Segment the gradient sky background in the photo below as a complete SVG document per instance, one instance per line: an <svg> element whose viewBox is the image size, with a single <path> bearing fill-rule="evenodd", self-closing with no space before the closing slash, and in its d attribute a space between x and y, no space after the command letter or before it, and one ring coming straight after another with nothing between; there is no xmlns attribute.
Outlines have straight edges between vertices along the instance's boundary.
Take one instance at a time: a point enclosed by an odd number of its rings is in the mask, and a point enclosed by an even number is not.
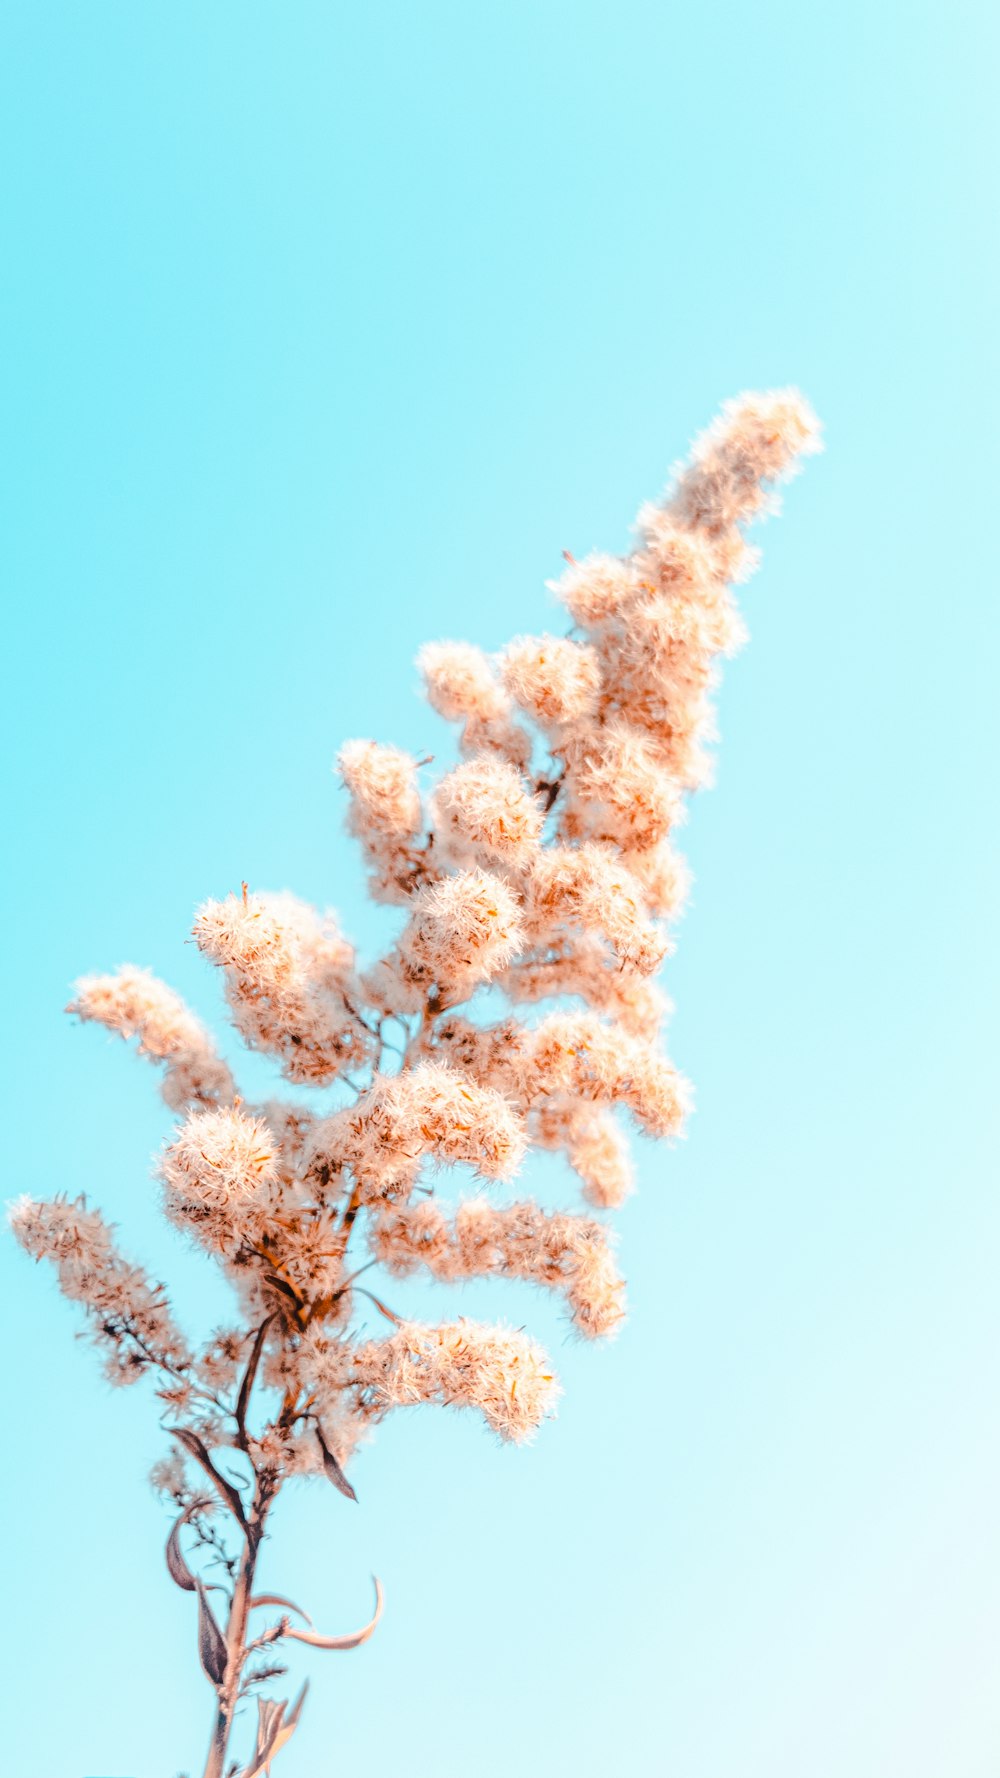
<svg viewBox="0 0 1000 1778"><path fill-rule="evenodd" d="M800 383L826 422L828 451L791 487L746 600L753 640L724 686L719 786L695 805L685 839L698 884L669 972L675 1057L698 1085L698 1114L679 1149L642 1151L642 1190L620 1219L633 1318L615 1346L573 1346L549 1303L508 1286L470 1292L459 1306L529 1323L554 1345L567 1391L559 1417L528 1451L498 1448L475 1420L429 1410L390 1423L355 1464L360 1508L319 1487L289 1499L262 1572L334 1631L364 1619L375 1568L389 1598L379 1636L358 1654L296 1661L315 1689L281 1778L387 1771L420 1777L993 1778L1000 1772L1000 1207L995 1168L996 836L997 12L982 4L506 0L500 4L7 3L0 16L4 468L0 533L7 607L5 967L6 1194L88 1190L122 1226L127 1249L170 1275L191 1324L225 1309L203 1264L160 1226L147 1163L170 1127L149 1069L60 1013L74 975L129 959L153 967L216 1019L220 987L185 938L194 904L248 881L334 903L362 942L377 941L329 764L342 738L367 733L419 751L443 746L443 726L419 704L412 658L421 639L459 634L489 647L559 620L544 589L563 549L625 548L632 516L723 398L746 387ZM1 1242L4 1371L4 1778L165 1777L202 1768L212 1698L196 1664L193 1613L162 1567L166 1516L143 1479L161 1447L151 1398L108 1390L50 1276Z"/></svg>

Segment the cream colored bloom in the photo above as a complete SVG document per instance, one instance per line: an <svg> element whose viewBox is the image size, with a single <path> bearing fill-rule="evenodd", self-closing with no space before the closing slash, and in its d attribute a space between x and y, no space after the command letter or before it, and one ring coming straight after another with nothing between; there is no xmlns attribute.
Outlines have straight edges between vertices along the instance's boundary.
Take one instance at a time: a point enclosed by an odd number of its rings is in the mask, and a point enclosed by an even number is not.
<svg viewBox="0 0 1000 1778"><path fill-rule="evenodd" d="M490 660L481 650L465 643L443 642L424 645L417 657L429 702L444 718L461 723L460 746L464 754L494 753L517 767L524 768L531 756L531 737L513 719L511 701Z"/></svg>
<svg viewBox="0 0 1000 1778"><path fill-rule="evenodd" d="M359 739L346 744L337 759L341 775L350 797L347 829L360 841L369 869L369 891L376 900L400 902L428 876L429 864L418 842L423 820L416 761L402 750Z"/></svg>
<svg viewBox="0 0 1000 1778"><path fill-rule="evenodd" d="M193 930L199 949L225 971L227 996L235 1024L248 1044L279 1056L289 1079L316 1084L330 1080L362 1060L369 1045L355 1006L357 991L353 950L340 935L335 923L289 894L244 895L230 895L222 901L207 901L199 910Z"/></svg>
<svg viewBox="0 0 1000 1778"><path fill-rule="evenodd" d="M601 681L600 661L596 649L568 639L545 635L519 638L510 644L502 656L501 671L505 686L516 703L544 729L549 730L591 716L597 707Z"/></svg>
<svg viewBox="0 0 1000 1778"><path fill-rule="evenodd" d="M483 755L463 763L442 778L432 800L436 831L446 852L460 860L474 860L483 864L513 867L529 859L539 845L544 817L539 803L527 791L518 772L508 762Z"/></svg>
<svg viewBox="0 0 1000 1778"><path fill-rule="evenodd" d="M278 1178L275 1141L263 1120L234 1109L192 1113L161 1156L159 1169L164 1188L167 1214L206 1244L225 1253L258 1229Z"/></svg>
<svg viewBox="0 0 1000 1778"><path fill-rule="evenodd" d="M391 1271L405 1274L422 1265L444 1281L494 1274L523 1279L564 1292L576 1327L591 1338L616 1333L624 1315L624 1283L615 1266L607 1229L587 1218L563 1213L547 1213L531 1201L497 1207L481 1196L460 1204L451 1219L435 1200L384 1207L372 1223L371 1246L374 1256Z"/></svg>
<svg viewBox="0 0 1000 1778"><path fill-rule="evenodd" d="M165 1101L177 1111L190 1104L224 1102L232 1099L235 1090L230 1070L218 1056L207 1031L178 995L148 971L126 964L112 974L87 976L77 982L75 996L66 1009L83 1019L98 1022L126 1039L137 1037L139 1053L166 1064L162 1088Z"/></svg>
<svg viewBox="0 0 1000 1778"><path fill-rule="evenodd" d="M311 1143L310 1169L331 1159L350 1170L366 1199L409 1190L425 1157L436 1165L467 1164L487 1179L509 1179L518 1169L527 1146L522 1121L502 1093L439 1061L424 1061L401 1074L377 1077L370 1090L353 1105L317 1126Z"/></svg>
<svg viewBox="0 0 1000 1778"><path fill-rule="evenodd" d="M379 1415L394 1407L436 1400L445 1405L478 1409L494 1432L507 1441L524 1442L554 1410L559 1388L542 1348L521 1332L500 1327L487 1327L464 1319L436 1327L405 1321L391 1338L361 1346L354 1356L355 1376L370 1402L372 1412Z"/></svg>
<svg viewBox="0 0 1000 1778"><path fill-rule="evenodd" d="M175 1325L162 1285L151 1283L144 1271L124 1258L100 1212L89 1207L83 1195L72 1201L64 1196L41 1202L24 1195L8 1208L8 1221L18 1242L35 1260L46 1259L55 1266L63 1295L83 1306L90 1319L92 1339L105 1356L105 1373L114 1384L132 1384L150 1370L167 1369L171 1374L182 1373L193 1363L187 1343Z"/></svg>
<svg viewBox="0 0 1000 1778"><path fill-rule="evenodd" d="M390 957L367 976L364 987L376 1005L393 1012L414 1012L427 1003L441 1007L465 999L504 968L522 947L523 932L518 901L506 879L492 872L472 868L446 876L413 896L411 917Z"/></svg>
<svg viewBox="0 0 1000 1778"><path fill-rule="evenodd" d="M682 1131L691 1091L660 1046L669 1003L654 979L670 948L665 925L682 909L688 872L673 843L690 792L710 779L716 675L745 636L732 588L757 562L743 530L819 439L815 418L794 390L740 396L699 439L660 500L642 506L632 553L570 559L554 590L579 634L519 636L495 658L464 642L429 643L418 658L432 708L458 727L457 743L421 796L418 774L434 763L372 740L348 741L339 755L350 833L359 843L372 899L398 907L398 923L362 968L335 918L285 894L231 894L201 906L193 930L200 953L220 969L236 1034L301 1089L292 1103L261 1087L262 1106L244 1105L207 1031L171 989L134 966L79 982L71 1010L130 1040L163 1068L163 1097L182 1118L159 1158L164 1212L217 1262L230 1296L226 1319L191 1348L175 1324L163 1288L121 1255L109 1226L83 1199L18 1200L9 1216L26 1252L53 1263L63 1294L80 1305L116 1383L152 1375L174 1450L153 1475L178 1512L166 1549L169 1574L197 1602L199 1654L226 1722L235 1710L248 1644L226 1645L240 1628L240 1584L223 1633L204 1575L238 1575L262 1542L269 1507L288 1480L313 1476L356 1498L345 1469L366 1433L393 1407L430 1403L476 1410L502 1439L523 1441L553 1412L558 1388L548 1357L525 1331L458 1318L433 1326L413 1319L404 1298L418 1272L445 1286L476 1277L523 1281L560 1294L575 1330L590 1338L613 1336L624 1318L624 1285L605 1218L634 1187L623 1111L650 1137L675 1138ZM531 1148L563 1155L593 1216L510 1197L509 1186ZM254 1594L246 1609L288 1612L249 1640L264 1650L296 1636L318 1648L347 1649L368 1638L381 1610L381 1588L374 1619L346 1638L301 1629L302 1611L279 1594ZM259 1775L298 1722L299 1702L262 1700L252 1772ZM445 1168L475 1178L475 1194L448 1208L435 1195ZM221 1522L239 1541L228 1558Z"/></svg>

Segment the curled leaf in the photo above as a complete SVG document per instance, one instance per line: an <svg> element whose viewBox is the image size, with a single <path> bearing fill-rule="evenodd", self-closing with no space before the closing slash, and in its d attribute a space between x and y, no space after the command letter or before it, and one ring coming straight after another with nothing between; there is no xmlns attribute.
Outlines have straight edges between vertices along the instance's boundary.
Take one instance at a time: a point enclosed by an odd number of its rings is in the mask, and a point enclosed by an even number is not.
<svg viewBox="0 0 1000 1778"><path fill-rule="evenodd" d="M336 1457L327 1444L321 1427L317 1425L316 1433L322 1454L325 1474L335 1487L347 1498L356 1502L357 1495Z"/></svg>
<svg viewBox="0 0 1000 1778"><path fill-rule="evenodd" d="M184 1590L192 1592L196 1590L196 1580L182 1553L179 1536L180 1530L196 1511L203 1509L204 1502L197 1499L189 1503L175 1522L168 1537L165 1551L166 1563L171 1577L178 1586Z"/></svg>
<svg viewBox="0 0 1000 1778"><path fill-rule="evenodd" d="M209 1605L205 1589L200 1580L195 1579L195 1587L197 1592L199 1609L198 1620L198 1636L199 1656L205 1674L216 1687L221 1686L225 1675L228 1657L226 1642Z"/></svg>
<svg viewBox="0 0 1000 1778"><path fill-rule="evenodd" d="M305 1611L290 1600L283 1596L274 1594L254 1595L249 1601L249 1609L266 1606L275 1606L284 1607L296 1613L308 1624L312 1626L312 1620Z"/></svg>
<svg viewBox="0 0 1000 1778"><path fill-rule="evenodd" d="M349 1650L361 1645L371 1637L381 1617L384 1603L384 1593L378 1577L373 1576L376 1596L376 1606L373 1616L367 1625L357 1632L342 1637L325 1637L312 1631L304 1631L289 1627L284 1633L288 1637L298 1640L312 1647L331 1650Z"/></svg>
<svg viewBox="0 0 1000 1778"><path fill-rule="evenodd" d="M221 1475L212 1462L208 1449L200 1437L192 1429L176 1426L167 1426L168 1433L179 1441L199 1463L246 1532L246 1517L242 1499L236 1488Z"/></svg>

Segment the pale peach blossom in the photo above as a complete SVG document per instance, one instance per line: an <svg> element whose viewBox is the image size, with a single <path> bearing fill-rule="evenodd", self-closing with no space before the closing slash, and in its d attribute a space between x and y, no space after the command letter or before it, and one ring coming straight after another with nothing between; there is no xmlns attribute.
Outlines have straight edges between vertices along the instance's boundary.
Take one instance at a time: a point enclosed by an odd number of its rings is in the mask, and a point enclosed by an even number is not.
<svg viewBox="0 0 1000 1778"><path fill-rule="evenodd" d="M44 1258L55 1266L61 1291L67 1298L82 1305L90 1318L92 1339L105 1354L105 1375L115 1384L131 1384L150 1371L165 1373L175 1380L190 1368L193 1359L186 1341L175 1325L163 1285L152 1283L144 1271L124 1258L115 1242L113 1232L98 1210L91 1208L84 1197L35 1201L25 1194L8 1207L8 1221L18 1242L36 1261ZM186 1400L188 1387L181 1383Z"/></svg>
<svg viewBox="0 0 1000 1778"><path fill-rule="evenodd" d="M532 1096L568 1093L576 1097L610 1105L623 1103L649 1134L662 1137L679 1135L691 1100L690 1086L655 1047L588 1013L570 1014L555 1013L546 1018L531 1037L527 1077Z"/></svg>
<svg viewBox="0 0 1000 1778"><path fill-rule="evenodd" d="M488 1179L509 1179L518 1170L526 1145L522 1120L503 1094L443 1062L427 1060L396 1075L378 1077L370 1089L350 1108L337 1113L317 1126L310 1146L309 1169L331 1163L348 1168L366 1199L407 1190L415 1180L424 1156L439 1166L463 1162Z"/></svg>
<svg viewBox="0 0 1000 1778"><path fill-rule="evenodd" d="M802 458L820 449L820 427L813 412L797 390L785 389L760 394L751 392L726 402L718 418L694 441L691 465L681 466L670 508L686 526L712 534L731 531L763 510L776 510L772 485L789 477L801 467Z"/></svg>
<svg viewBox="0 0 1000 1778"><path fill-rule="evenodd" d="M415 758L397 748L360 740L347 743L338 756L339 771L350 798L347 823L349 831L360 841L369 870L369 891L377 901L401 902L432 873L424 849L419 843L423 818Z"/></svg>
<svg viewBox="0 0 1000 1778"><path fill-rule="evenodd" d="M355 1377L374 1415L380 1416L392 1408L430 1401L479 1409L490 1427L504 1440L523 1443L554 1410L558 1388L545 1354L538 1344L520 1331L484 1326L461 1318L457 1322L434 1327L407 1320L387 1339L370 1342L357 1349L354 1359Z"/></svg>
<svg viewBox="0 0 1000 1778"><path fill-rule="evenodd" d="M539 851L530 863L523 885L525 934L529 942L546 940L551 944L564 928L576 929L606 939L619 963L633 966L641 975L649 975L661 965L668 948L667 936L648 916L642 884L610 849L587 843L576 847L549 846Z"/></svg>
<svg viewBox="0 0 1000 1778"><path fill-rule="evenodd" d="M670 921L677 919L682 912L690 894L691 876L686 860L676 850L668 837L647 848L631 851L628 860L630 872L641 882L650 913Z"/></svg>
<svg viewBox="0 0 1000 1778"><path fill-rule="evenodd" d="M610 619L625 615L635 600L642 597L645 589L633 560L595 553L580 561L571 560L558 580L550 583L550 588L565 606L576 623L586 629L594 629Z"/></svg>
<svg viewBox="0 0 1000 1778"><path fill-rule="evenodd" d="M737 651L744 629L725 588L718 581L692 587L677 584L632 606L627 624L606 627L595 645L602 664L604 721L616 713L626 722L641 729L654 747L662 768L685 789L696 789L709 781L710 767L705 747L716 735L711 693L718 677L717 657Z"/></svg>
<svg viewBox="0 0 1000 1778"><path fill-rule="evenodd" d="M531 857L541 837L544 815L538 801L527 791L517 770L507 762L481 755L463 763L442 778L432 800L436 834L445 853L461 861L472 860L489 865L516 866Z"/></svg>
<svg viewBox="0 0 1000 1778"><path fill-rule="evenodd" d="M571 1167L581 1180L583 1199L597 1208L618 1209L632 1193L636 1184L627 1142L610 1111L600 1106L573 1098L555 1098L542 1103L532 1112L529 1125L531 1137L541 1147L562 1150Z"/></svg>
<svg viewBox="0 0 1000 1778"><path fill-rule="evenodd" d="M437 1009L465 998L505 967L521 948L523 932L518 901L505 878L490 871L472 868L441 879L414 895L410 920L390 957L365 976L365 991L374 1004L387 1011L401 1013L418 1011L426 1002Z"/></svg>
<svg viewBox="0 0 1000 1778"><path fill-rule="evenodd" d="M498 1207L481 1197L460 1204L451 1219L433 1199L407 1205L386 1205L372 1222L371 1251L389 1271L405 1274L421 1264L443 1281L492 1274L515 1277L563 1291L577 1329L592 1338L616 1332L623 1318L624 1283L615 1267L607 1230L590 1219L564 1213L547 1213L531 1201Z"/></svg>
<svg viewBox="0 0 1000 1778"><path fill-rule="evenodd" d="M66 1009L83 1019L98 1022L126 1039L137 1037L139 1053L166 1065L162 1085L163 1096L170 1107L180 1110L193 1103L225 1103L233 1097L235 1089L230 1070L217 1054L209 1033L176 993L147 970L125 964L112 974L86 976L76 983L75 996Z"/></svg>
<svg viewBox="0 0 1000 1778"><path fill-rule="evenodd" d="M335 920L289 895L238 893L204 903L193 927L199 951L221 969L235 1032L301 1088L299 1098L244 1105L206 1030L173 991L135 967L81 981L71 1010L129 1039L164 1068L163 1095L180 1118L158 1161L164 1212L216 1262L229 1298L223 1321L190 1346L175 1324L163 1288L123 1258L104 1219L83 1200L19 1201L10 1212L15 1235L30 1255L53 1263L64 1294L80 1305L114 1382L152 1376L172 1449L153 1479L175 1512L166 1568L197 1611L197 1650L216 1701L206 1778L264 1773L297 1724L302 1704L260 1697L257 1745L248 1763L230 1759L238 1700L284 1670L282 1643L346 1650L369 1638L382 1608L356 1633L326 1636L281 1594L261 1593L254 1573L274 1502L287 1483L304 1477L354 1498L354 1452L391 1408L428 1403L476 1410L502 1439L524 1440L553 1412L558 1388L548 1357L526 1332L459 1319L426 1325L406 1311L415 1270L442 1285L484 1277L531 1283L561 1295L574 1329L591 1338L615 1334L624 1316L624 1284L606 1219L635 1185L623 1112L650 1138L681 1134L691 1091L660 1045L669 1002L655 980L689 881L674 842L689 792L709 782L718 670L746 635L732 590L758 559L743 530L819 439L815 418L794 390L739 397L700 438L660 499L642 505L632 552L572 559L553 588L576 633L520 636L495 658L466 643L433 642L419 656L429 700L459 734L422 796L417 776L434 762L369 739L349 741L339 756L350 833L360 842L371 898L400 908L397 930L380 938L363 966ZM510 1184L530 1150L564 1156L589 1212L511 1199ZM444 1169L457 1169L459 1199L473 1177L475 1194L449 1208L436 1195ZM258 1649L269 1665L246 1667Z"/></svg>
<svg viewBox="0 0 1000 1778"><path fill-rule="evenodd" d="M352 831L367 839L370 834L393 844L413 839L420 832L422 812L417 776L417 761L397 748L362 740L346 743L339 755L340 773L353 801L349 821Z"/></svg>
<svg viewBox="0 0 1000 1778"><path fill-rule="evenodd" d="M658 1036L670 1009L670 1002L661 989L645 975L625 962L619 964L600 939L593 935L582 933L553 938L552 944L526 949L495 977L495 984L514 1005L530 1004L556 997L572 997L619 1024L626 1032L652 1040Z"/></svg>
<svg viewBox="0 0 1000 1778"><path fill-rule="evenodd" d="M562 824L567 838L595 838L620 848L627 856L660 843L671 831L682 816L681 787L664 770L652 742L620 715L601 726L581 724L559 744L566 764L568 796Z"/></svg>
<svg viewBox="0 0 1000 1778"><path fill-rule="evenodd" d="M316 1111L312 1108L284 1100L270 1099L252 1110L264 1121L275 1147L274 1165L280 1176L290 1184L294 1180L317 1119Z"/></svg>
<svg viewBox="0 0 1000 1778"><path fill-rule="evenodd" d="M456 1013L437 1020L425 1040L425 1047L432 1044L434 1053L462 1073L482 1085L488 1085L525 1113L530 1107L534 1088L530 1080L532 1032L513 1016L495 1024L481 1025Z"/></svg>
<svg viewBox="0 0 1000 1778"><path fill-rule="evenodd" d="M561 725L591 716L596 709L601 685L600 659L595 649L570 639L544 635L518 638L507 647L500 662L503 682L514 701L543 729L556 729Z"/></svg>
<svg viewBox="0 0 1000 1778"><path fill-rule="evenodd" d="M589 1011L574 1013L551 1012L535 1029L525 1028L512 1018L490 1026L478 1026L456 1015L441 1022L434 1043L456 1069L504 1094L525 1116L552 1099L625 1106L648 1135L671 1138L681 1133L692 1097L690 1085L653 1043L629 1032L621 1022L607 1022Z"/></svg>
<svg viewBox="0 0 1000 1778"><path fill-rule="evenodd" d="M167 1214L210 1247L225 1252L241 1242L246 1231L257 1228L278 1178L274 1139L263 1120L235 1108L192 1112L162 1154L159 1165Z"/></svg>
<svg viewBox="0 0 1000 1778"><path fill-rule="evenodd" d="M324 1083L363 1060L370 1044L355 1005L358 990L352 948L343 940L330 916L323 917L291 895L244 894L206 903L199 909L193 931L198 948L225 971L227 997L237 1029L249 1044L278 1056L289 1079L306 1083Z"/></svg>
<svg viewBox="0 0 1000 1778"><path fill-rule="evenodd" d="M427 643L418 654L418 665L423 675L428 701L447 720L460 721L471 719L490 720L509 715L510 701L487 655L473 645L462 642Z"/></svg>
<svg viewBox="0 0 1000 1778"><path fill-rule="evenodd" d="M467 643L441 642L424 645L418 657L429 702L445 719L461 722L460 747L464 754L495 753L518 768L525 768L532 754L531 736L513 718L511 701L487 654Z"/></svg>
<svg viewBox="0 0 1000 1778"><path fill-rule="evenodd" d="M635 526L642 543L632 559L643 593L628 614L628 622L617 625L618 635L626 635L632 613L658 594L666 594L681 598L701 608L719 608L730 625L739 626L741 621L734 601L724 579L720 578L715 544L698 531L689 529L679 518L672 507L672 486L662 502L647 502L639 510Z"/></svg>

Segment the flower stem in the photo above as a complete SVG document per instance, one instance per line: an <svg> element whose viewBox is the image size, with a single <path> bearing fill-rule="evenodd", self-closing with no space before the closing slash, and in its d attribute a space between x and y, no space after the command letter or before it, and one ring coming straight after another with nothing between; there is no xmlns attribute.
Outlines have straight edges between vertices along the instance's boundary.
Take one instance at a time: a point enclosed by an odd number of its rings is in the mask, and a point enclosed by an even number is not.
<svg viewBox="0 0 1000 1778"><path fill-rule="evenodd" d="M247 1622L258 1548L263 1531L263 1515L256 1502L249 1518L245 1545L239 1568L226 1631L227 1663L223 1679L218 1689L218 1701L214 1726L203 1778L223 1778L226 1755L239 1695L241 1675L246 1655Z"/></svg>

